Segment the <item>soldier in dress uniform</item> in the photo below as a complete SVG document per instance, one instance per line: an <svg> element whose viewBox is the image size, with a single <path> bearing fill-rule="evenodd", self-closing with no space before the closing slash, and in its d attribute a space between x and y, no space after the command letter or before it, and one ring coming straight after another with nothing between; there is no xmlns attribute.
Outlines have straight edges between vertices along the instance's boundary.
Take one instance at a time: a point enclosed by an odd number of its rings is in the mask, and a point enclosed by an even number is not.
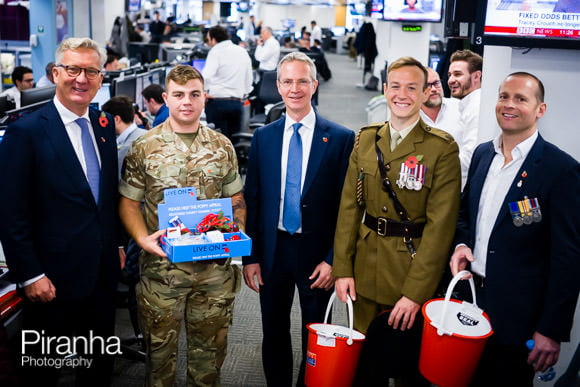
<svg viewBox="0 0 580 387"><path fill-rule="evenodd" d="M157 242L166 226L157 224L157 206L163 199L163 191L168 188L195 186L199 200L231 197L235 222L243 229L246 212L237 160L233 146L227 138L201 124L199 119L205 103L203 77L191 66L177 65L167 76L166 91L163 95L170 112L170 118L135 141L126 158L126 169L119 189L122 196L120 206L121 217L129 233L144 251L140 258L141 280L136 289L140 322L147 348L146 386L174 386L179 333L184 319L186 324L188 356L187 375L188 385L203 386L215 386L220 384L219 372L226 355L227 332L232 320L233 302L241 283L241 271L227 259L177 263L170 262ZM143 213L139 206L144 201Z"/></svg>
<svg viewBox="0 0 580 387"><path fill-rule="evenodd" d="M365 333L370 322L382 311L392 309L387 323L395 330L405 331L412 328L422 304L433 296L444 270L458 215L461 179L457 145L448 133L428 126L420 119L420 108L428 97L426 68L414 58L402 57L389 66L384 92L391 115L391 121L362 128L356 138L343 189L335 237L333 275L338 278L335 285L338 297L345 302L347 294L354 300L354 327ZM421 380L416 371L408 380Z"/></svg>

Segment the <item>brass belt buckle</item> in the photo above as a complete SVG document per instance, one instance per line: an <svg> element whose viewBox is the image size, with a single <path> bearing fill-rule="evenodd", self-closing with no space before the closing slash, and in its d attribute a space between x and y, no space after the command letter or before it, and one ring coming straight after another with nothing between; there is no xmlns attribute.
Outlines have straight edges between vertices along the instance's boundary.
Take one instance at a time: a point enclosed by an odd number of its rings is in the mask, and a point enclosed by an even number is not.
<svg viewBox="0 0 580 387"><path fill-rule="evenodd" d="M377 220L377 234L380 236L386 236L387 228L387 220L386 218L378 217Z"/></svg>

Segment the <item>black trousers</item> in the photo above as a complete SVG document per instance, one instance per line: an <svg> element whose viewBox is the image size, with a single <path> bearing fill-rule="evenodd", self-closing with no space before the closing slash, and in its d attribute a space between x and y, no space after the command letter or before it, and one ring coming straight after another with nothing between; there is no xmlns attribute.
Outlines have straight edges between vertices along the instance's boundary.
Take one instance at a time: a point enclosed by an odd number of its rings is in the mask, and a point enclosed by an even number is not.
<svg viewBox="0 0 580 387"><path fill-rule="evenodd" d="M315 322L323 322L328 301L332 292L319 289L310 289L310 285L315 281L307 279L321 259L317 262L309 262L306 246L312 243L309 236L297 235L292 236L285 232L278 232L275 260L276 260L272 273L264 282L264 286L260 287L260 300L262 315L263 336L262 355L264 370L268 386L283 387L292 385L293 363L290 329L290 314L296 287L298 289L302 318L301 324L302 342L302 359L297 383L298 387L304 385L305 359L308 333L305 325Z"/></svg>
<svg viewBox="0 0 580 387"><path fill-rule="evenodd" d="M241 101L233 100L207 99L205 109L207 122L215 124L215 129L220 129L222 133L231 139L231 136L241 130L241 124L243 112L243 105Z"/></svg>
<svg viewBox="0 0 580 387"><path fill-rule="evenodd" d="M114 335L116 297L116 289L106 284L101 275L99 280L92 294L88 297L76 300L58 300L58 287L56 291L57 297L49 303L35 303L25 300L23 325L28 343L34 340L37 336L36 331L42 338L57 337L84 337L89 338L92 330L92 337L100 337L104 339L105 346L100 345L99 341L93 340L92 354L85 352L85 348L90 352L91 348L80 344L76 347L78 356L91 360L91 367L75 367L76 379L76 386L82 387L89 386L102 387L110 385L112 376L114 357L106 354L106 348L115 349L107 346L108 338ZM37 367L21 361L20 365L22 386L57 386L60 373L60 369L54 366ZM42 344L47 344L45 339L36 345L26 344L25 353L21 353L21 357L28 356L35 358L63 358L63 356L55 353L55 340L50 347L51 354L47 354L48 346L43 349ZM63 343L65 339L56 339Z"/></svg>

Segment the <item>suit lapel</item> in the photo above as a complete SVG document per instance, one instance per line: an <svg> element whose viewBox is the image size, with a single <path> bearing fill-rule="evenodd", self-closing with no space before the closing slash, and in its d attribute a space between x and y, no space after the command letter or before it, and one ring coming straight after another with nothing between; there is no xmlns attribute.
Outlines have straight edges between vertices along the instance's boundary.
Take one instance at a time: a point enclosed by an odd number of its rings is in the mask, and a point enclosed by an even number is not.
<svg viewBox="0 0 580 387"><path fill-rule="evenodd" d="M262 151L266 158L262 161L261 167L266 169L264 176L268 176L268 181L267 186L273 190L273 197L279 198L281 193L281 160L285 118L279 119L270 135L266 137L264 144L261 146L266 146L266 150Z"/></svg>
<svg viewBox="0 0 580 387"><path fill-rule="evenodd" d="M42 117L47 122L42 125L49 140L55 150L55 154L61 159L62 164L62 168L70 177L72 182L74 182L81 191L92 198L92 194L85 174L68 135L63 122L53 102L50 102L48 107Z"/></svg>
<svg viewBox="0 0 580 387"><path fill-rule="evenodd" d="M332 139L328 132L328 127L322 118L317 115L316 120L309 157L305 178L305 180L302 191L303 198L313 183L316 177L326 151L331 144Z"/></svg>
<svg viewBox="0 0 580 387"><path fill-rule="evenodd" d="M475 230L477 216L479 208L479 204L484 183L495 154L495 150L492 142L489 142L484 150L482 155L474 170L470 183L469 192L470 192L469 209L470 213L475 215L470 218L471 226L470 224L471 230Z"/></svg>
<svg viewBox="0 0 580 387"><path fill-rule="evenodd" d="M537 186L540 181L537 179L534 173L530 173L530 171L536 171L541 161L545 142L542 137L538 135L538 137L512 182L494 225L494 230L498 227L502 220L507 216L512 216L508 208L508 203L522 200L526 196L532 198L532 193L537 192ZM520 180L523 183L518 187Z"/></svg>

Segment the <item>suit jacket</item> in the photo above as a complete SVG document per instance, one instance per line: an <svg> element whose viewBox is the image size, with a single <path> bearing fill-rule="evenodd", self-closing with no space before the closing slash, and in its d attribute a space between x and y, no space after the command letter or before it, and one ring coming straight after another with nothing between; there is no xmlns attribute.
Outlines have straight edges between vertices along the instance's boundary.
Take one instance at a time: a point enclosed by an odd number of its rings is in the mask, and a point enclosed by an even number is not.
<svg viewBox="0 0 580 387"><path fill-rule="evenodd" d="M324 261L332 265L333 254L332 246L342 185L354 139L354 132L330 121L316 114L316 121L301 199L302 213L302 230L304 235L313 236L308 256L304 258L317 263ZM280 211L281 189L281 157L285 117L255 131L249 156L248 172L245 183L244 194L247 205L247 221L246 228L253 241L252 255L243 259L243 264L260 263L263 277L267 278L273 267Z"/></svg>
<svg viewBox="0 0 580 387"><path fill-rule="evenodd" d="M580 205L580 165L573 158L538 136L511 185L501 207L489 240L486 265L486 286L483 298L477 302L489 314L496 337L501 343L522 344L536 331L557 341L568 341L580 285L580 220L578 212ZM477 229L477 217L481 192L495 152L491 141L480 145L476 150L470 166L468 182L463 194L456 241L473 248ZM521 200L526 197L538 199L543 219L538 223L516 227L513 223L508 203Z"/></svg>
<svg viewBox="0 0 580 387"><path fill-rule="evenodd" d="M104 127L99 124L99 112L90 110L89 114L101 158L100 196L98 206L93 197L87 180L54 103L50 102L43 107L9 126L0 147L0 179L2 186L0 193L0 237L12 278L16 282L23 282L45 273L55 286L58 300L80 299L90 294L95 287L100 273L106 273L104 280L114 289L120 272L117 248L118 214L117 209L118 204L117 155L114 122L110 116Z"/></svg>
<svg viewBox="0 0 580 387"><path fill-rule="evenodd" d="M339 219L335 239L335 254L333 273L336 277L354 277L357 293L379 304L394 305L403 295L420 304L433 296L446 264L458 216L460 193L460 164L458 156L458 146L450 135L443 131L429 127L421 120L394 150L390 152L390 133L388 124L375 124L361 129L357 143L351 157L344 185L340 207ZM413 222L426 224L421 238L412 238L417 254L412 259L401 236L381 236L362 223L364 212L376 217L384 217L400 221L392 200L382 188L382 179L379 172L375 141L382 153L387 174L397 196ZM401 188L396 185L401 165L412 156L421 156L420 164L426 165L424 184L420 190ZM357 191L362 188L363 205L357 199Z"/></svg>

